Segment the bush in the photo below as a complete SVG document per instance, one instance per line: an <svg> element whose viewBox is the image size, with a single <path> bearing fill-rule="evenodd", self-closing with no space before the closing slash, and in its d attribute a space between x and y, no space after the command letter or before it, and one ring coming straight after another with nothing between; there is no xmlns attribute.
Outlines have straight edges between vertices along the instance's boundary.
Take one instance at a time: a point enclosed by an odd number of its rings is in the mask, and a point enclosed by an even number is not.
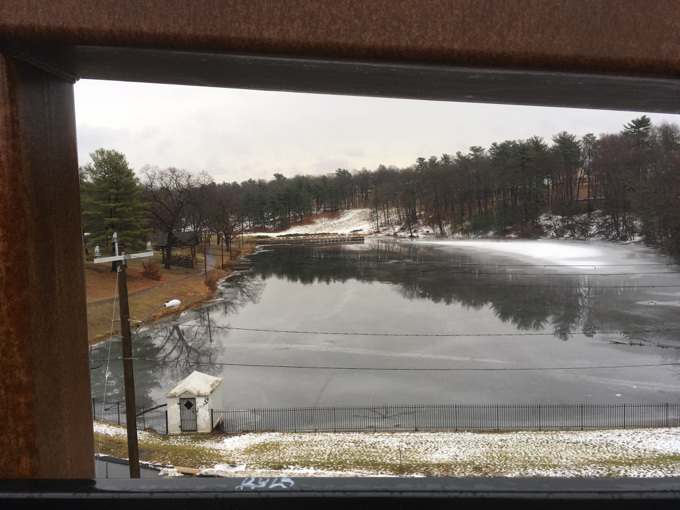
<svg viewBox="0 0 680 510"><path fill-rule="evenodd" d="M208 276L206 284L208 288L212 293L216 292L218 287L217 285L219 281L227 276L227 272L223 270L217 270L211 271Z"/></svg>
<svg viewBox="0 0 680 510"><path fill-rule="evenodd" d="M160 271L160 266L156 260L151 259L147 261L143 261L143 268L142 275L147 278L158 281L162 279L162 274Z"/></svg>

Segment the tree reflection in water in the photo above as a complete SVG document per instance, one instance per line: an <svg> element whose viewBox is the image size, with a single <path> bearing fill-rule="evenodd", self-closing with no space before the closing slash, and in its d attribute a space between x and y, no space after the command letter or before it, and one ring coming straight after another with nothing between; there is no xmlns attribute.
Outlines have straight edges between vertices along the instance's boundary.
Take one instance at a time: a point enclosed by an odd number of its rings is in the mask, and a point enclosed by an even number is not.
<svg viewBox="0 0 680 510"><path fill-rule="evenodd" d="M216 301L202 306L173 321L145 329L134 339L133 348L136 400L137 406L148 406L159 400L159 390L163 394L179 381L195 371L219 376L223 367L219 365L225 344L221 341L229 331L216 325L215 317L233 315L246 304L258 302L265 285L261 279L236 274L222 283L220 295ZM106 395L107 402L122 402L124 398L124 386L122 370L120 339L116 338L111 348L112 357ZM92 373L92 389L94 398L102 400L104 391L104 375L106 364L98 362ZM106 359L109 345L105 342L93 350L92 359Z"/></svg>
<svg viewBox="0 0 680 510"><path fill-rule="evenodd" d="M257 253L255 270L265 280L273 276L304 284L342 282L353 279L365 282L381 282L393 285L403 297L410 300L425 299L438 303L457 304L476 310L489 306L501 321L514 325L518 331L550 331L555 338L567 340L577 332L591 337L597 332L633 329L637 332L622 335L627 339L645 340L648 336L638 330L660 327L658 320L636 323L636 327L630 328L630 318L624 314L635 312L635 304L645 297L645 292L638 287L638 281L624 274L569 274L549 270L539 265L511 266L507 259L459 251L443 250L431 245L380 240L373 240L365 246L360 245L298 246L272 249ZM668 272L645 278L645 285L652 281L659 282L668 277ZM576 267L571 273L584 273L583 268Z"/></svg>
<svg viewBox="0 0 680 510"><path fill-rule="evenodd" d="M154 362L158 383L164 387L185 377L196 370L218 377L222 369L219 363L225 347L222 341L213 341L215 337L224 338L229 331L217 325L214 318L236 314L240 308L251 303L258 303L264 288L264 282L258 278L237 274L226 280L221 287L221 295L218 300L193 311L180 323L176 323L164 328L158 328L150 331L147 341L157 347L151 358Z"/></svg>

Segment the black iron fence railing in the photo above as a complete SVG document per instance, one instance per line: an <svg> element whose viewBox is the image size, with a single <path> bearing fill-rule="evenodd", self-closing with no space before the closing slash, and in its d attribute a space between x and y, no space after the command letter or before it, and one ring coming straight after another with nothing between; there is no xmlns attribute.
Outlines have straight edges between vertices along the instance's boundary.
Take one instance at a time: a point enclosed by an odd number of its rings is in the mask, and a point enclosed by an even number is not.
<svg viewBox="0 0 680 510"><path fill-rule="evenodd" d="M508 431L531 430L580 430L673 427L680 427L680 403L661 403L657 404L538 404L516 405L410 405L343 407L276 408L211 410L212 428L227 433L258 432L268 431L289 432L321 431L328 432L357 431L378 431L497 430ZM168 434L166 405L151 408L137 407L136 418L137 428L153 430L162 434ZM93 418L121 425L126 425L125 402L103 402L93 399Z"/></svg>
<svg viewBox="0 0 680 510"><path fill-rule="evenodd" d="M144 429L153 430L162 434L167 434L167 417L166 404L150 408L136 407L136 424L138 429ZM105 421L120 425L127 425L126 415L125 402L106 402L98 401L94 397L92 401L93 411L93 419Z"/></svg>
<svg viewBox="0 0 680 510"><path fill-rule="evenodd" d="M213 428L228 433L263 431L293 432L298 431L383 431L486 430L591 430L596 429L674 427L680 426L680 403L662 403L658 404L541 404L519 405L407 405L356 407L321 407L273 409L213 410L211 416Z"/></svg>

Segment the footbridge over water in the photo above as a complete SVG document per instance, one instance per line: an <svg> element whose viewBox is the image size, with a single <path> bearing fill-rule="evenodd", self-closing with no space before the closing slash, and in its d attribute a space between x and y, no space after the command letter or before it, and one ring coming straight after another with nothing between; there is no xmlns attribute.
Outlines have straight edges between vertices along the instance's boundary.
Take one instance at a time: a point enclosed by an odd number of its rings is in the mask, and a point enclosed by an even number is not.
<svg viewBox="0 0 680 510"><path fill-rule="evenodd" d="M306 237L284 238L275 238L255 240L247 241L251 244L266 245L279 245L302 244L326 244L349 243L363 243L366 237L362 236L334 236L332 237Z"/></svg>

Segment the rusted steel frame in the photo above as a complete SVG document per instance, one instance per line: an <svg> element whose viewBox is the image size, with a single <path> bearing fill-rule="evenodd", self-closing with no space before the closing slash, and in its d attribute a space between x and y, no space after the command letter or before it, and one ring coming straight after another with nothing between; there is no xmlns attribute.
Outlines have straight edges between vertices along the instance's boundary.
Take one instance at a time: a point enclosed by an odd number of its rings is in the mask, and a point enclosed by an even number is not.
<svg viewBox="0 0 680 510"><path fill-rule="evenodd" d="M92 418L79 190L73 88L72 84L0 53L0 397L3 426L0 436L0 478L90 478L94 476Z"/></svg>
<svg viewBox="0 0 680 510"><path fill-rule="evenodd" d="M618 77L604 74L486 69L469 67L310 59L270 56L125 48L91 47L19 46L13 45L8 51L25 61L71 80L77 77L104 80L115 80L282 91L469 102L609 109L653 112L680 113L680 79L649 77Z"/></svg>
<svg viewBox="0 0 680 510"><path fill-rule="evenodd" d="M0 6L0 41L33 44L187 50L388 62L553 70L675 77L680 74L680 11L676 0L526 0L519 1L497 0L289 0L280 2L265 0L150 0L84 1L72 0L4 0Z"/></svg>

